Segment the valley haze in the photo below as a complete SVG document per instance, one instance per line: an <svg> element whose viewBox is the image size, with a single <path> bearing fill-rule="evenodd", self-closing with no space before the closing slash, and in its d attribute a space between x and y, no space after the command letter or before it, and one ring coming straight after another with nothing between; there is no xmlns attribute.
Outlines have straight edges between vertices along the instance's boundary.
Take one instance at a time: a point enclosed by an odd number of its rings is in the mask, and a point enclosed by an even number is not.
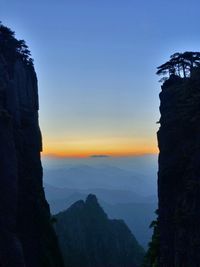
<svg viewBox="0 0 200 267"><path fill-rule="evenodd" d="M157 155L145 155L134 157L111 157L99 156L84 158L69 158L43 157L44 179L44 186L47 199L50 205L51 211L54 214L67 209L75 202L81 199L85 200L88 194L95 194L98 198L102 206L110 218L116 218L124 220L135 235L137 239L144 248L146 248L151 237L152 231L148 228L155 216L154 212L157 208Z"/></svg>

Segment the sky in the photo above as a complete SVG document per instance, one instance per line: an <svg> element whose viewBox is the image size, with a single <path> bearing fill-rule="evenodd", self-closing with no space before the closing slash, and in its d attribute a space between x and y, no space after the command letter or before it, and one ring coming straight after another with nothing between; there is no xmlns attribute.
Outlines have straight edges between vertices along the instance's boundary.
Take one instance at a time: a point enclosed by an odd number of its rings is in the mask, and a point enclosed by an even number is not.
<svg viewBox="0 0 200 267"><path fill-rule="evenodd" d="M175 52L192 51L199 51L200 37L200 18L199 13L200 1L170 0L166 1L146 0L137 1L133 0L47 0L0 0L0 19L2 23L14 30L17 38L26 40L32 54L38 78L40 103L39 118L43 136L43 155L52 155L60 157L79 157L95 155L125 156L158 153L156 135L159 125L155 123L159 120L159 95L160 89L159 78L155 75L156 67L163 63Z"/></svg>

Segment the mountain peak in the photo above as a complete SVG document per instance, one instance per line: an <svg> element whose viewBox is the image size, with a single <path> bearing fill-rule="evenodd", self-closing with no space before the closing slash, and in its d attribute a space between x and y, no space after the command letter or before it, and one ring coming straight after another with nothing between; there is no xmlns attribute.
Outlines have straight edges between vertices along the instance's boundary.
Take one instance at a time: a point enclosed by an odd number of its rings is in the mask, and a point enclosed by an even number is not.
<svg viewBox="0 0 200 267"><path fill-rule="evenodd" d="M124 222L120 220L110 220L98 202L97 197L93 194L89 194L85 202L83 201L78 201L65 211L56 215L56 222L55 227L64 259L67 266L76 267L76 266L83 267L91 267L89 266L97 267L101 266L108 267L123 267L121 266L137 267L141 265L145 251L140 246L131 232Z"/></svg>
<svg viewBox="0 0 200 267"><path fill-rule="evenodd" d="M99 205L96 195L92 194L89 194L86 199L85 203L87 204L91 203L92 204L98 204Z"/></svg>

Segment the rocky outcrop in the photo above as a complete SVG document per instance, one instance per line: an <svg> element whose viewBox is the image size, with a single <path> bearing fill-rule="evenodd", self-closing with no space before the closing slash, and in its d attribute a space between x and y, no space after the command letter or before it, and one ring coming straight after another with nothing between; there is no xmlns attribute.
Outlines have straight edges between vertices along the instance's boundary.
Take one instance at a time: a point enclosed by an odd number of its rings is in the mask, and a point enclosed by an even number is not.
<svg viewBox="0 0 200 267"><path fill-rule="evenodd" d="M161 103L160 108L161 117L160 122L161 126L158 132L158 142L160 151L159 158L158 187L159 206L158 215L159 250L158 253L158 266L163 267L196 267L200 266L200 73L198 68L187 78L183 78L173 75L163 84L160 99Z"/></svg>
<svg viewBox="0 0 200 267"><path fill-rule="evenodd" d="M144 257L144 251L126 225L122 220L110 220L98 203L95 195L89 195L85 202L81 200L72 205L69 209L55 216L55 226L66 265L69 267L120 267L139 267Z"/></svg>
<svg viewBox="0 0 200 267"><path fill-rule="evenodd" d="M36 75L27 47L23 41L19 41L14 38L14 33L4 26L0 25L0 147L1 151L0 156L0 237L0 266L5 267L62 267L62 262L55 234L50 221L51 220L48 203L46 201L43 188L42 177L42 168L40 158L40 154L42 147L41 135L38 122L38 92Z"/></svg>

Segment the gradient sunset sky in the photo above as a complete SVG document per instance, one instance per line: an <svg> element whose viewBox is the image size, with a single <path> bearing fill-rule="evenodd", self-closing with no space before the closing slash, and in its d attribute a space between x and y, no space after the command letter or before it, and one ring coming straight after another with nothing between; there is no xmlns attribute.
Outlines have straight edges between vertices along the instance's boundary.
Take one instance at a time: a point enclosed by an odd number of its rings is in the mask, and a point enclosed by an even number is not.
<svg viewBox="0 0 200 267"><path fill-rule="evenodd" d="M0 20L7 26L16 32L16 38L25 39L32 53L39 82L40 110L40 125L42 130L45 155L69 156L87 156L95 154L118 155L131 155L157 152L156 132L158 128L159 112L159 99L158 95L160 90L159 78L155 75L156 67L166 61L173 52L191 50L200 51L200 18L199 14L200 6L200 1L170 0L166 1L150 0L141 1L127 0L36 0L32 1L24 0L0 0Z"/></svg>

